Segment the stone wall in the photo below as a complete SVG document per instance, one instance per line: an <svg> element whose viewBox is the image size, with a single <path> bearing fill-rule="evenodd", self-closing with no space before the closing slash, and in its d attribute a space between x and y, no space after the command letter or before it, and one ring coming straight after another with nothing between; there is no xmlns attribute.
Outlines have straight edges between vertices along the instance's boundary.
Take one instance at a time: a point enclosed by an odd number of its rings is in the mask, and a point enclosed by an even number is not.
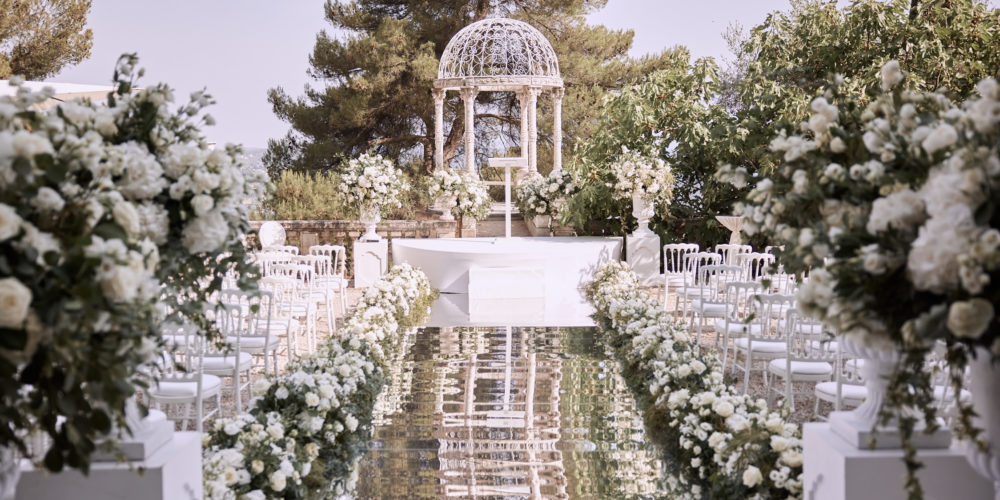
<svg viewBox="0 0 1000 500"><path fill-rule="evenodd" d="M309 246L321 244L332 244L345 246L347 250L347 275L351 276L353 272L352 249L352 242L364 233L364 225L358 221L350 220L290 220L286 221L275 221L282 225L286 233L286 244L298 246L301 254L307 254ZM391 262L392 238L456 238L457 221L427 220L384 220L377 225L377 231L380 236L389 240L389 257ZM476 221L467 219L463 225L462 237L476 237ZM251 221L251 244L257 248L256 232L264 221Z"/></svg>

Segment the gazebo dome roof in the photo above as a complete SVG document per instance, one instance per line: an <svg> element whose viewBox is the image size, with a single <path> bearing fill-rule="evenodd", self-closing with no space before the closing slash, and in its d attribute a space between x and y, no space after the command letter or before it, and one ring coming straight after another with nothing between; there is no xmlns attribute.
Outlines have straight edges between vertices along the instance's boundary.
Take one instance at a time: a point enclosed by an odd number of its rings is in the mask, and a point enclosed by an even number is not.
<svg viewBox="0 0 1000 500"><path fill-rule="evenodd" d="M441 57L435 88L456 88L464 86L475 86L483 90L511 90L528 85L549 88L562 87L557 57L551 45L542 33L525 22L506 18L489 18L471 24L462 29L450 40Z"/></svg>

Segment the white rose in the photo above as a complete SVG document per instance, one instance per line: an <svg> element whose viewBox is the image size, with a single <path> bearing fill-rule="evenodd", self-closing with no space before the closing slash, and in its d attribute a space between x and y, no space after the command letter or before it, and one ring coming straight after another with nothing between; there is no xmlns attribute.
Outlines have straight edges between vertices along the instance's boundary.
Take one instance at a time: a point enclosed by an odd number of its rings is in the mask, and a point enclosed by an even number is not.
<svg viewBox="0 0 1000 500"><path fill-rule="evenodd" d="M784 437L775 435L771 436L770 443L771 449L779 453L787 449L789 445L788 440Z"/></svg>
<svg viewBox="0 0 1000 500"><path fill-rule="evenodd" d="M240 425L239 421L231 421L226 423L223 429L226 434L231 436L235 435L240 431L242 426Z"/></svg>
<svg viewBox="0 0 1000 500"><path fill-rule="evenodd" d="M18 329L21 327L27 317L32 299L32 295L31 290L24 285L16 278L12 277L0 279L0 327Z"/></svg>
<svg viewBox="0 0 1000 500"><path fill-rule="evenodd" d="M103 292L108 299L115 302L130 302L136 298L142 276L129 266L115 265L108 271L104 273L100 280L100 284Z"/></svg>
<svg viewBox="0 0 1000 500"><path fill-rule="evenodd" d="M941 123L922 141L921 145L928 154L932 154L939 150L952 146L957 141L958 137L957 132L953 126L947 123Z"/></svg>
<svg viewBox="0 0 1000 500"><path fill-rule="evenodd" d="M275 425L270 425L266 428L266 432L274 439L281 439L284 435L284 430L280 425L274 424Z"/></svg>
<svg viewBox="0 0 1000 500"><path fill-rule="evenodd" d="M790 467L798 467L802 465L803 457L801 452L794 450L790 449L785 451L781 453L781 458L784 463Z"/></svg>
<svg viewBox="0 0 1000 500"><path fill-rule="evenodd" d="M217 250L227 239L229 232L228 224L220 211L216 209L205 215L197 217L188 223L183 232L183 243L190 253L195 254Z"/></svg>
<svg viewBox="0 0 1000 500"><path fill-rule="evenodd" d="M31 201L31 205L39 210L46 211L57 212L63 209L65 202L60 194L56 191L46 186L42 186L38 191L36 195Z"/></svg>
<svg viewBox="0 0 1000 500"><path fill-rule="evenodd" d="M313 407L319 405L319 397L314 393L310 392L305 395L305 401L308 406Z"/></svg>
<svg viewBox="0 0 1000 500"><path fill-rule="evenodd" d="M209 212L214 206L214 200L210 195L200 194L193 197L191 201L191 205L194 211L196 216L201 216Z"/></svg>
<svg viewBox="0 0 1000 500"><path fill-rule="evenodd" d="M15 209L5 204L0 203L0 241L6 240L15 236L19 233L22 220L15 210Z"/></svg>
<svg viewBox="0 0 1000 500"><path fill-rule="evenodd" d="M272 490L277 491L281 491L285 489L286 483L286 478L284 474L280 471L275 471L270 474L269 479L270 485Z"/></svg>
<svg viewBox="0 0 1000 500"><path fill-rule="evenodd" d="M352 432L357 429L359 423L357 419L352 415L345 415L345 424L348 430Z"/></svg>
<svg viewBox="0 0 1000 500"><path fill-rule="evenodd" d="M989 327L994 317L995 312L991 302L981 298L974 298L967 301L961 301L955 302L950 306L947 321L947 328L959 338L979 339Z"/></svg>
<svg viewBox="0 0 1000 500"><path fill-rule="evenodd" d="M713 410L719 415L724 418L727 418L733 415L735 410L734 406L729 402L725 400L716 400L713 404Z"/></svg>
<svg viewBox="0 0 1000 500"><path fill-rule="evenodd" d="M749 466L744 472L742 476L743 484L748 487L752 488L756 486L762 482L763 478L761 471L757 467L753 466Z"/></svg>
<svg viewBox="0 0 1000 500"><path fill-rule="evenodd" d="M137 237L141 232L141 220L138 212L132 203L123 200L115 203L112 208L112 215L116 223L131 237Z"/></svg>
<svg viewBox="0 0 1000 500"><path fill-rule="evenodd" d="M264 465L262 461L260 460L253 460L251 464L251 471L255 474L260 474L264 469Z"/></svg>

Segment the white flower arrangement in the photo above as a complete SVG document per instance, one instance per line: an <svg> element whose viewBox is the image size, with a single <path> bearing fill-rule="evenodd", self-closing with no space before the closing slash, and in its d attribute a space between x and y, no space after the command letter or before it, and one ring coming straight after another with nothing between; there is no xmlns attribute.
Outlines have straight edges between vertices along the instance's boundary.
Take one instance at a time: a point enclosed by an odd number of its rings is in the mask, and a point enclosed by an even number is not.
<svg viewBox="0 0 1000 500"><path fill-rule="evenodd" d="M726 383L716 357L701 357L688 333L669 319L659 302L642 291L635 275L626 263L613 261L603 266L587 288L587 293L625 368L625 377L640 402L647 401L646 418L663 419L653 436L677 465L674 489L709 491L722 498L802 498L802 445L798 426L787 422L781 413L769 411L765 401L740 394Z"/></svg>
<svg viewBox="0 0 1000 500"><path fill-rule="evenodd" d="M925 360L936 341L945 341L952 385L959 390L967 361L976 347L996 359L1000 354L1000 329L994 308L1000 295L1000 235L995 194L1000 187L1000 85L991 78L978 83L978 95L958 105L936 92L917 93L903 88L905 76L895 60L882 68L882 93L865 106L855 97L839 95L841 79L835 80L825 94L813 100L810 124L822 122L823 127L806 127L798 137L782 134L770 144L773 150L783 152L785 162L767 178L758 178L744 203L738 204L735 211L744 217L744 232L767 236L785 248L781 258L786 271L810 274L797 296L802 311L857 342L881 349L900 351L904 357L891 378L882 417L899 416L905 407L921 409L927 426L936 425L933 385L923 372ZM957 431L960 437L975 437L970 408L959 402ZM920 462L907 459L907 488L913 495L919 486L914 477ZM747 182L729 166L718 173L719 179ZM900 426L905 437L913 432L912 418Z"/></svg>
<svg viewBox="0 0 1000 500"><path fill-rule="evenodd" d="M450 209L453 216L457 218L470 217L476 220L483 220L488 214L492 200L490 198L485 183L473 175L464 175L451 168L436 168L429 179L429 193L432 199L442 198L455 205Z"/></svg>
<svg viewBox="0 0 1000 500"><path fill-rule="evenodd" d="M257 186L244 178L234 160L237 147L211 151L199 131L211 118L200 113L211 99L197 92L190 103L171 112L172 90L162 83L135 91L136 56L126 55L119 59L114 76L115 89L103 103L76 99L42 112L32 108L52 96L52 88L33 93L16 77L8 83L17 88L16 95L0 97L0 328L0 364L13 378L1 395L3 408L18 408L0 417L0 426L13 431L0 441L0 447L20 446L21 431L38 430L56 438L44 466L57 471L68 465L86 469L94 441L108 432L113 422L123 424L125 401L148 384L151 358L160 342L155 302L162 300L161 285L171 290L167 297L184 296L181 314L204 318L203 301L228 271L249 272L240 238L250 226L238 201ZM194 195L207 196L213 206L202 215L190 208ZM229 252L231 259L206 259L208 252ZM173 161L177 150L187 151L183 165ZM68 432L80 438L68 441L62 438ZM22 369L33 360L37 365L31 370ZM85 386L101 390L80 391Z"/></svg>
<svg viewBox="0 0 1000 500"><path fill-rule="evenodd" d="M367 289L345 324L312 355L300 357L286 367L287 375L267 377L254 388L259 395L252 403L250 412L233 419L219 419L204 438L204 480L206 495L208 499L257 498L270 499L322 497L349 491L361 443L370 438L372 413L377 395L382 388L387 360L385 351L394 347L403 330L421 321L435 295L426 276L421 271L402 263Z"/></svg>
<svg viewBox="0 0 1000 500"><path fill-rule="evenodd" d="M637 194L649 200L655 205L664 205L669 203L672 198L674 179L669 166L662 159L655 157L648 157L623 147L622 152L617 161L611 163L610 170L615 183L611 186L619 199L631 201L633 194Z"/></svg>
<svg viewBox="0 0 1000 500"><path fill-rule="evenodd" d="M362 210L366 207L376 207L383 212L389 209L401 206L400 196L410 187L402 174L396 167L392 161L377 154L365 153L357 158L347 161L339 174L344 200L351 209Z"/></svg>
<svg viewBox="0 0 1000 500"><path fill-rule="evenodd" d="M515 191L518 207L521 213L527 217L533 217L537 215L548 215L558 219L563 219L568 216L568 210L569 200L579 189L573 178L572 173L567 170L554 170L547 176L542 176L536 172L528 174L518 182Z"/></svg>

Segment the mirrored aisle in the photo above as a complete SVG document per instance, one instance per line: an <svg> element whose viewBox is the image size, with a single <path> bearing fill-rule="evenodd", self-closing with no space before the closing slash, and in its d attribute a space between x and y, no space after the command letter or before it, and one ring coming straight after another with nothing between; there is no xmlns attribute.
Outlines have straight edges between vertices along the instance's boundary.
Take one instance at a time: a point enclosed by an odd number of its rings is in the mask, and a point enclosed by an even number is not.
<svg viewBox="0 0 1000 500"><path fill-rule="evenodd" d="M389 382L376 405L374 437L362 460L357 493L359 498L582 498L653 498L661 488L661 465L655 451L645 442L641 418L616 362L608 358L595 328L464 327L460 328L425 328L408 333L393 358Z"/></svg>

